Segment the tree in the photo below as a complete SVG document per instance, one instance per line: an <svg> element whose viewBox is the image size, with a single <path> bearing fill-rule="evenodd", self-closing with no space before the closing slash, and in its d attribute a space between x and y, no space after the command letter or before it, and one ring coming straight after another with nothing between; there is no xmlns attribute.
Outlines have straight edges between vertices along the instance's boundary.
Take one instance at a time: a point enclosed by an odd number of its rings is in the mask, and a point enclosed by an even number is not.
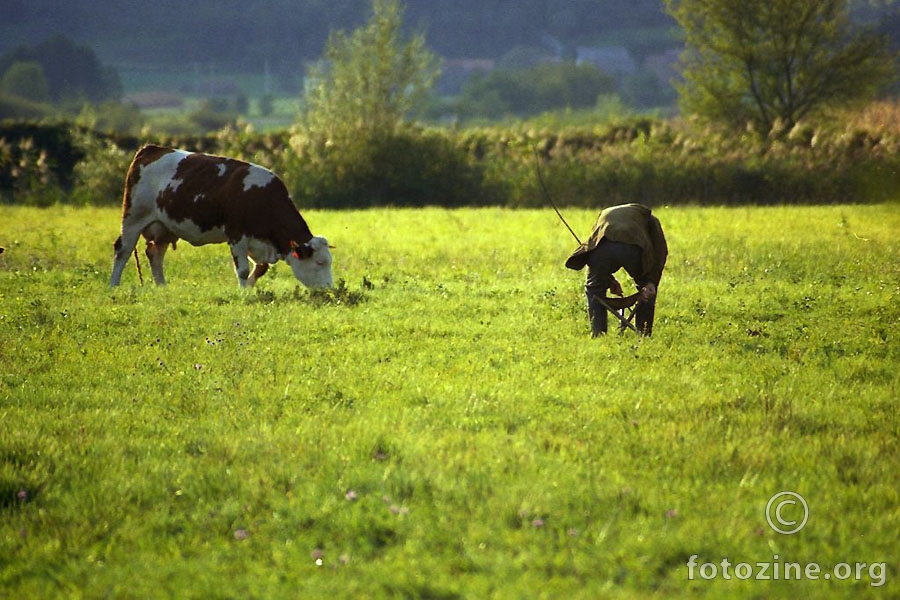
<svg viewBox="0 0 900 600"><path fill-rule="evenodd" d="M427 49L422 33L406 37L401 34L403 12L397 0L372 0L372 9L368 22L348 35L341 32L330 34L323 59L311 70L305 109L291 139L292 151L286 159L286 171L293 182L292 196L302 199L303 206L366 206L390 204L395 206L454 205L488 200L491 192L483 184L484 169L470 164L463 148L441 133L412 125L412 117L428 108L431 88L438 73L437 58Z"/></svg>
<svg viewBox="0 0 900 600"><path fill-rule="evenodd" d="M265 93L260 97L258 102L258 106L260 113L263 117L267 117L271 115L274 111L275 107L274 100L274 96L270 93Z"/></svg>
<svg viewBox="0 0 900 600"><path fill-rule="evenodd" d="M84 99L94 102L120 99L122 95L122 85L117 72L111 67L103 66L91 48L81 46L63 36L55 36L33 47L20 46L0 57L0 72L5 72L13 64L19 62L36 62L41 66L49 88L50 99L55 102L79 102Z"/></svg>
<svg viewBox="0 0 900 600"><path fill-rule="evenodd" d="M47 80L42 66L34 61L14 62L5 73L0 81L0 90L11 95L35 102L45 102L49 100L49 89Z"/></svg>
<svg viewBox="0 0 900 600"><path fill-rule="evenodd" d="M372 0L372 12L366 24L348 35L341 31L333 32L327 41L324 58L310 70L303 121L312 136L321 137L333 143L394 133L397 127L418 111L422 110L438 73L437 59L426 47L424 35L418 34L404 41L401 32L403 10L397 0Z"/></svg>
<svg viewBox="0 0 900 600"><path fill-rule="evenodd" d="M682 57L683 82L678 87L683 111L734 124L752 123L760 131L786 131L812 112L822 107L870 99L894 77L895 56L888 50L887 38L855 26L850 19L848 0L770 0L766 2L737 2L733 0L665 0L667 9L684 30L686 49Z"/></svg>
<svg viewBox="0 0 900 600"><path fill-rule="evenodd" d="M579 109L593 107L600 96L615 93L615 78L601 72L590 64L577 65L571 62L539 64L527 69L512 70L496 69L485 76L472 79L464 85L456 106L461 116L497 118L510 114L526 116L557 109Z"/></svg>

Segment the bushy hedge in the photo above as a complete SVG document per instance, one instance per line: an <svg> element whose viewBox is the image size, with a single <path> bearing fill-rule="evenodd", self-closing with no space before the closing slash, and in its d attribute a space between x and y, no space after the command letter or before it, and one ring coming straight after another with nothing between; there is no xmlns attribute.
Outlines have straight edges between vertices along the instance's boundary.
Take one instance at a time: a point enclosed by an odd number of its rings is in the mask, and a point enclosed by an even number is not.
<svg viewBox="0 0 900 600"><path fill-rule="evenodd" d="M129 160L140 144L151 142L243 158L271 168L284 178L299 206L334 208L381 206L448 206L498 205L516 207L546 206L549 202L536 173L540 164L548 193L557 204L593 207L636 201L653 206L679 204L859 203L900 198L900 136L893 126L900 108L893 106L877 119L846 120L836 125L799 125L794 130L763 138L752 132L736 133L683 121L646 119L552 131L532 129L526 125L462 129L408 127L377 139L358 139L341 148L293 130L262 134L232 128L203 137L110 138L60 125L5 124L0 127L0 194L7 201L45 204L59 202L114 204L121 201L121 187Z"/></svg>
<svg viewBox="0 0 900 600"><path fill-rule="evenodd" d="M898 164L898 138L860 130L797 130L781 138L760 140L753 134L739 135L659 121L639 120L624 124L559 132L507 131L486 130L470 134L470 145L499 164L497 169L513 187L507 206L543 206L548 203L536 177L535 148L541 159L547 190L557 203L590 207L604 206L622 202L642 202L653 206L665 204L745 204L875 202L900 197L900 181L896 176Z"/></svg>
<svg viewBox="0 0 900 600"><path fill-rule="evenodd" d="M434 205L449 207L505 204L505 191L489 179L485 163L471 158L451 137L441 130L423 130L408 128L383 137L357 140L343 148L299 135L292 136L287 150L286 179L292 182L296 200L302 205L322 207L415 206Z"/></svg>
<svg viewBox="0 0 900 600"><path fill-rule="evenodd" d="M26 183L25 180L39 175L38 179L43 183L56 183L67 188L72 182L72 175L75 165L86 156L74 142L71 126L62 124L42 125L34 122L4 122L0 128L0 190L7 190Z"/></svg>

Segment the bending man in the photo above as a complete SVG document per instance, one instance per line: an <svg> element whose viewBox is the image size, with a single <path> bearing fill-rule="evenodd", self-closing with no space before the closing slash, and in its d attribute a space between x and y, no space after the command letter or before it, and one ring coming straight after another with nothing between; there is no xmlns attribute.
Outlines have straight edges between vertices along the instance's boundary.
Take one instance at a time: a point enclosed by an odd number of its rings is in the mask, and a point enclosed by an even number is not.
<svg viewBox="0 0 900 600"><path fill-rule="evenodd" d="M668 254L667 244L659 221L646 206L638 204L627 204L606 208L601 212L589 239L575 250L565 263L569 269L579 270L588 265L587 279L585 287L589 317L593 337L606 333L608 325L607 310L598 299L605 299L607 290L617 295L622 296L622 288L613 274L623 267L635 282L640 295L635 311L635 326L641 335L650 336L652 332L657 291Z"/></svg>

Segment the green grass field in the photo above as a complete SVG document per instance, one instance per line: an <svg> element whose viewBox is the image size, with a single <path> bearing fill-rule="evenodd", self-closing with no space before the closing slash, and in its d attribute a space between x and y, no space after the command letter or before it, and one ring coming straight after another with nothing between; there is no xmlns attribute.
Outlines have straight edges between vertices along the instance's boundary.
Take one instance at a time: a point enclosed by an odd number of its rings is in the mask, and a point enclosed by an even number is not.
<svg viewBox="0 0 900 600"><path fill-rule="evenodd" d="M583 307L583 275L562 265L575 244L552 211L440 210L303 211L312 228L335 244L335 277L345 282L332 293L308 293L281 262L253 291L239 290L226 246L180 247L167 256L168 287L140 286L132 263L117 290L107 288L119 218L118 209L0 207L0 401L0 598L441 598L898 597L900 569L900 205L870 206L658 209L670 246L653 339L614 334L592 341ZM796 491L808 504L808 523L794 535L780 535L767 524L766 502L781 491ZM784 563L821 566L818 577L786 580ZM569 210L565 216L586 237L597 212ZM782 523L801 520L796 504L783 506Z"/></svg>

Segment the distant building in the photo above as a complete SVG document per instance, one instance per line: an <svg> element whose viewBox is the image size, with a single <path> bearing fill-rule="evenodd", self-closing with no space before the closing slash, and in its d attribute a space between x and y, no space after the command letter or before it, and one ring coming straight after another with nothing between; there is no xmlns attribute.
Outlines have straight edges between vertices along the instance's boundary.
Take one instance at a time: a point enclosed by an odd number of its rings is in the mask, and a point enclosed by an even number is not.
<svg viewBox="0 0 900 600"><path fill-rule="evenodd" d="M576 65L587 64L592 65L602 72L620 79L638 72L638 63L626 48L618 46L608 47L576 47Z"/></svg>
<svg viewBox="0 0 900 600"><path fill-rule="evenodd" d="M496 61L489 59L466 58L468 59L444 59L441 66L441 74L436 86L439 93L443 95L455 95L459 93L466 82L475 75L483 75L493 71Z"/></svg>

